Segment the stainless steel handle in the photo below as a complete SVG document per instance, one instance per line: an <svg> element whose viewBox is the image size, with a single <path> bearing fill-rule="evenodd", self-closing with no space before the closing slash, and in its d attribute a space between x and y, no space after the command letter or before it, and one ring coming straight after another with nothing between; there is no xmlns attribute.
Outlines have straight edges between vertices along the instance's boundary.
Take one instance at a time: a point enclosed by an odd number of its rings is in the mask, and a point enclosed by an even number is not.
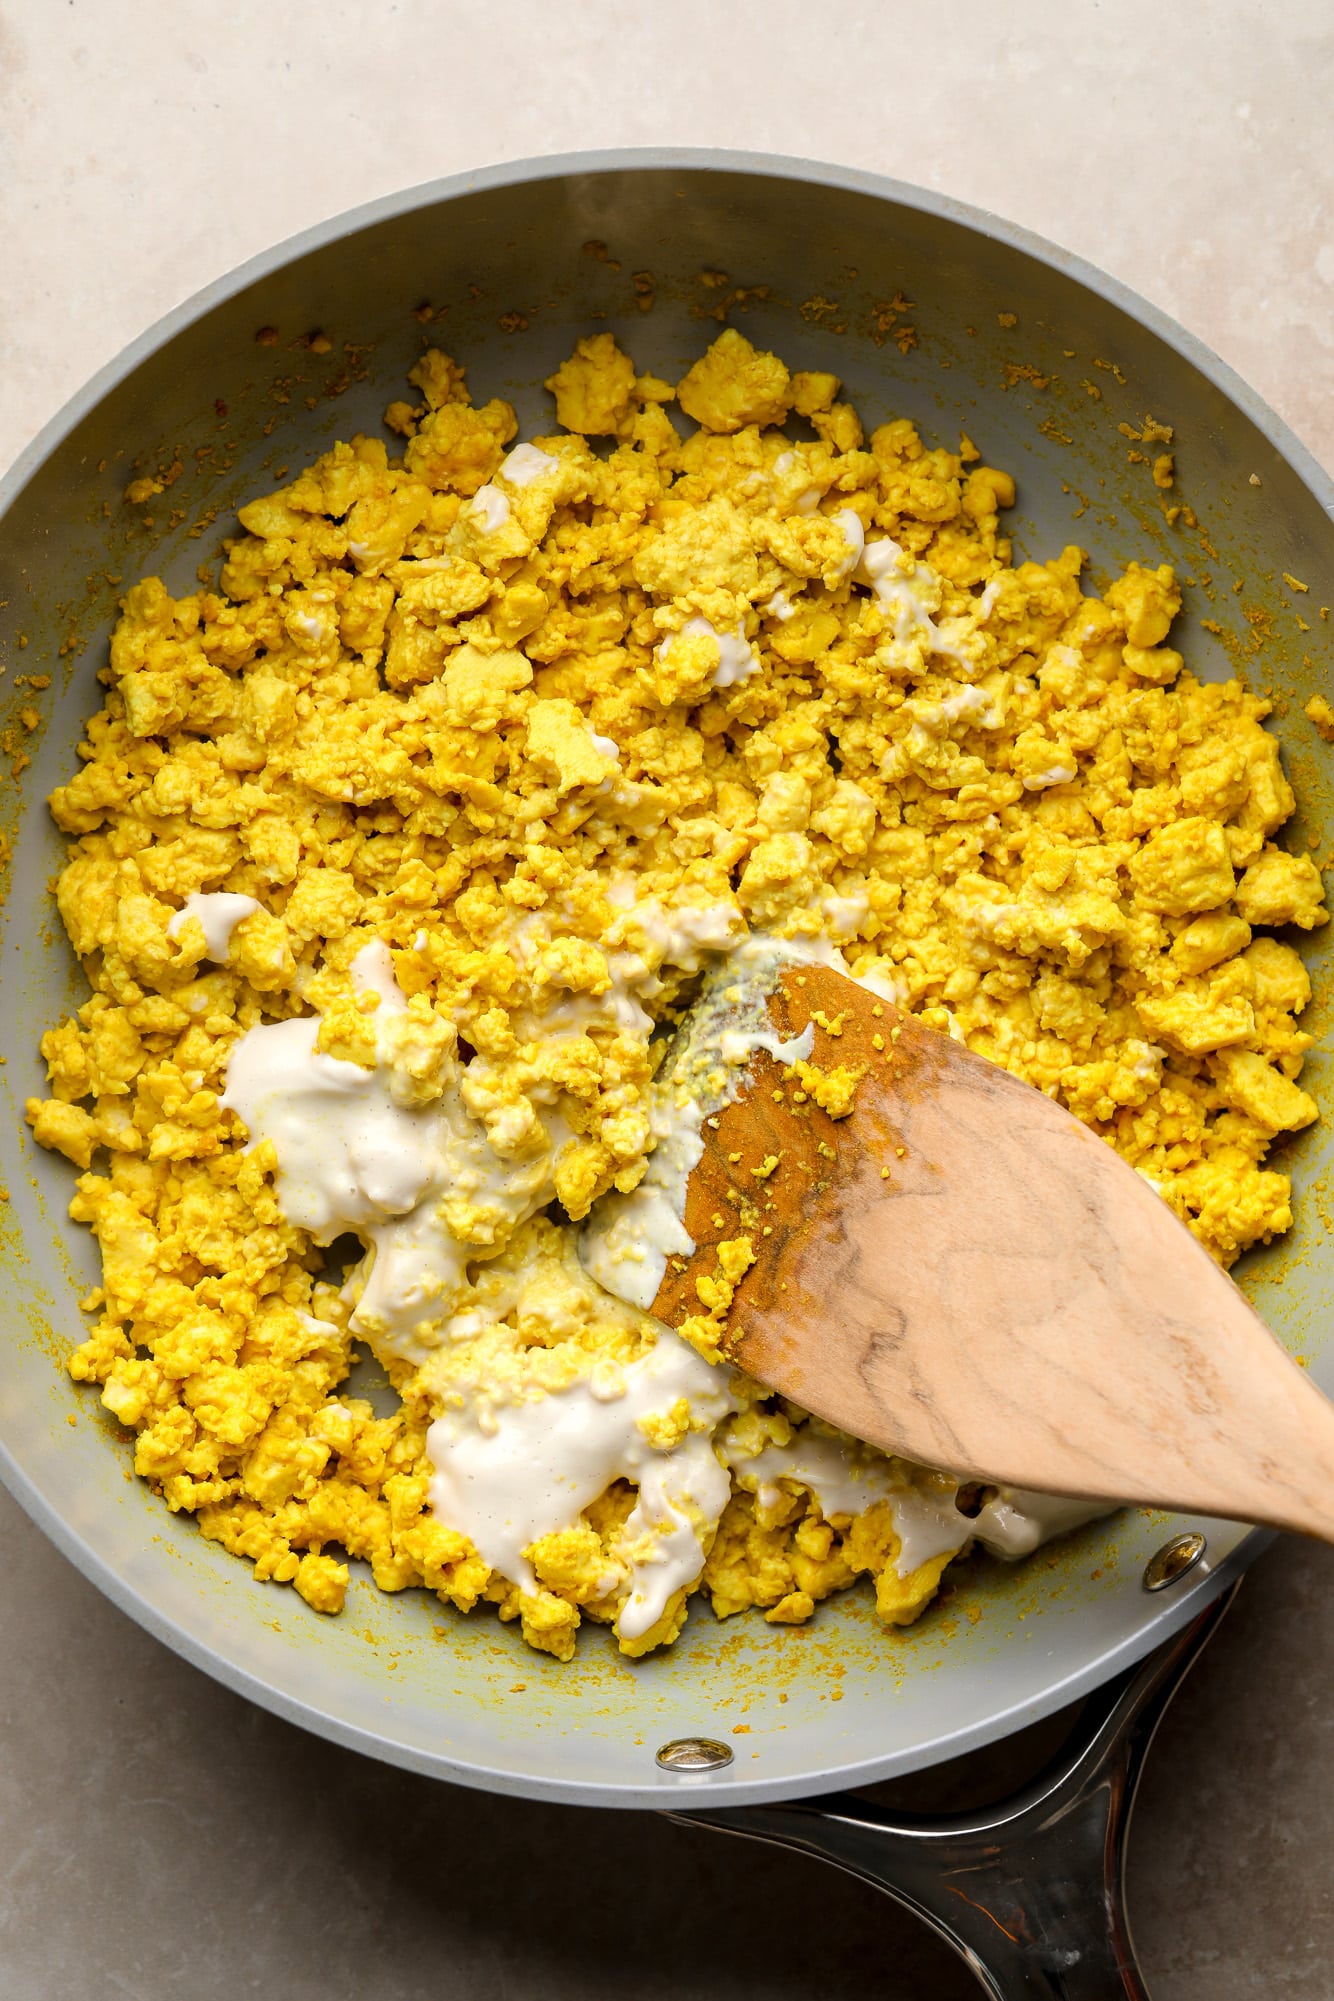
<svg viewBox="0 0 1334 2001"><path fill-rule="evenodd" d="M872 1883L918 1915L962 1956L993 2001L1149 2001L1136 1965L1124 1901L1124 1868L1129 1821L1138 1779L1158 1723L1188 1670L1225 1613L1239 1587L1234 1585L1178 1636L1087 1699L1065 1745L1037 1777L1008 1799L979 1811L939 1817L896 1814L850 1792L772 1806L671 1814L674 1819L802 1850Z"/></svg>

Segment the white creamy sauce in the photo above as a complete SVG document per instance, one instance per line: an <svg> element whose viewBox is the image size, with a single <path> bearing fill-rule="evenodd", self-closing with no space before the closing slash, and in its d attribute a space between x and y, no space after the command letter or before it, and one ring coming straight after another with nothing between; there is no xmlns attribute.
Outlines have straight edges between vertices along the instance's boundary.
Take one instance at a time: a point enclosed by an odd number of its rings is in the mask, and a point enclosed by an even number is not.
<svg viewBox="0 0 1334 2001"><path fill-rule="evenodd" d="M649 1310L662 1283L670 1256L688 1256L695 1244L684 1224L684 1192L688 1178L704 1152L701 1111L695 1103L671 1104L662 1094L649 1115L654 1146L643 1179L629 1195L610 1190L595 1204L581 1235L579 1253L584 1270L604 1289L642 1311Z"/></svg>
<svg viewBox="0 0 1334 2001"><path fill-rule="evenodd" d="M544 475L559 468L559 460L529 443L521 443L513 448L502 462L498 472L512 485L521 488L528 486Z"/></svg>
<svg viewBox="0 0 1334 2001"><path fill-rule="evenodd" d="M309 1331L322 1335L338 1336L341 1331L336 1323L326 1320L300 1309L294 1309L297 1321ZM345 1407L338 1403L331 1403L328 1408L345 1412Z"/></svg>
<svg viewBox="0 0 1334 2001"><path fill-rule="evenodd" d="M767 614L781 623L789 622L795 615L796 609L786 590L779 588L761 607Z"/></svg>
<svg viewBox="0 0 1334 2001"><path fill-rule="evenodd" d="M1001 1487L969 1524L970 1533L993 1554L1011 1561L1024 1557L1046 1541L1069 1530L1117 1512L1117 1504L1079 1500Z"/></svg>
<svg viewBox="0 0 1334 2001"><path fill-rule="evenodd" d="M432 1179L437 1163L428 1119L397 1106L379 1084L377 1073L315 1050L320 1018L309 1016L251 1029L232 1050L223 1105L238 1112L254 1140L270 1139L276 1151L278 1195L286 1218L326 1243L343 1229L359 1230L415 1208Z"/></svg>
<svg viewBox="0 0 1334 2001"><path fill-rule="evenodd" d="M173 915L167 926L167 937L177 938L188 920L193 918L198 921L204 934L206 954L209 960L222 965L228 957L233 932L242 921L261 910L262 906L255 898L235 893L216 892L189 894L180 910Z"/></svg>
<svg viewBox="0 0 1334 2001"><path fill-rule="evenodd" d="M414 1210L437 1173L439 1161L432 1116L396 1104L377 1071L321 1053L315 1047L321 1019L312 1015L252 1029L239 1039L230 1057L223 1105L238 1112L254 1140L269 1139L276 1150L278 1195L286 1218L325 1243L344 1230L360 1230Z"/></svg>
<svg viewBox="0 0 1334 2001"><path fill-rule="evenodd" d="M480 488L474 496L471 505L472 514L483 534L494 534L509 521L512 507L508 498L499 488L488 482Z"/></svg>
<svg viewBox="0 0 1334 2001"><path fill-rule="evenodd" d="M322 1244L352 1230L368 1249L345 1289L352 1330L410 1361L484 1333L488 1322L467 1273L554 1196L554 1165L571 1133L549 1094L502 1102L481 1057L460 1065L434 1019L412 1011L396 982L390 949L379 940L361 950L349 971L354 990L378 996L374 1069L317 1051L317 1015L253 1027L232 1048L223 1103L241 1116L253 1144L272 1142L282 1213ZM727 1369L710 1365L665 1327L652 1350L627 1366L599 1360L585 1377L560 1388L451 1383L449 1404L428 1431L432 1506L439 1518L468 1536L490 1566L527 1593L538 1584L526 1551L539 1538L566 1528L618 1477L638 1486L638 1500L608 1554L600 1598L619 1605L618 1632L635 1640L655 1626L676 1592L695 1584L732 1484L713 1439L736 1406ZM686 1182L703 1149L703 1121L733 1096L757 1047L788 1063L812 1051L813 1030L782 1043L769 1025L766 1000L778 962L847 966L829 939L786 942L745 934L737 907L637 905L626 883L618 925L637 925L645 953L610 946L611 988L601 996L562 993L515 1028L531 1039L583 1033L594 1020L646 1031L652 1024L642 1001L662 989L654 964L693 971L714 961L701 1002L658 1078L650 1114L656 1144L639 1188L602 1197L579 1236L579 1263L603 1292L642 1311L655 1299L669 1256L694 1249L683 1222ZM881 1455L805 1427L789 1446L734 1460L739 1483L765 1493L785 1479L807 1487L826 1516L858 1513L882 1497L892 1506L903 1574L974 1536L1007 1557L1104 1510L1003 1491L971 1522L943 1495L906 1483ZM221 896L191 899L207 933L222 949L254 900ZM525 919L511 948L526 960L550 941L551 927ZM673 1446L652 1444L653 1420L678 1422L683 1399L691 1426ZM833 929L865 915L865 897L850 895L825 913ZM423 1090L419 1056L435 1050L437 1096Z"/></svg>
<svg viewBox="0 0 1334 2001"><path fill-rule="evenodd" d="M487 1411L483 1424L476 1409L448 1410L430 1426L426 1446L434 1468L430 1504L441 1519L468 1536L486 1562L527 1593L537 1588L525 1550L538 1539L576 1524L582 1512L618 1477L637 1484L638 1499L611 1549L601 1597L626 1589L616 1628L625 1639L641 1638L658 1621L676 1592L695 1583L732 1486L712 1444L713 1431L735 1407L725 1370L714 1368L665 1327L648 1353L619 1372L615 1383L582 1381L527 1401ZM665 1451L650 1444L643 1425L653 1418L666 1418L684 1397L697 1427Z"/></svg>
<svg viewBox="0 0 1334 2001"><path fill-rule="evenodd" d="M406 1000L396 978L391 950L385 942L377 938L361 949L351 963L349 975L353 990L359 993L373 992L378 995L384 1012L405 1012Z"/></svg>
<svg viewBox="0 0 1334 2001"><path fill-rule="evenodd" d="M954 1503L958 1489L907 1484L887 1457L852 1440L818 1431L809 1423L796 1430L788 1445L769 1443L757 1454L746 1455L730 1444L724 1452L740 1486L755 1493L762 1508L775 1506L784 1480L809 1490L826 1520L860 1514L881 1500L888 1504L901 1546L894 1566L900 1576L908 1576L931 1558L961 1549L971 1537L1003 1560L1019 1560L1050 1538L1116 1511L1112 1506L1000 1487L974 1518L963 1514Z"/></svg>
<svg viewBox="0 0 1334 2001"><path fill-rule="evenodd" d="M869 585L892 620L896 643L920 642L927 653L948 657L968 669L974 663L962 643L990 615L999 593L999 582L993 580L971 605L967 617L950 620L950 632L935 623L935 608L940 602L941 580L929 566L908 556L894 540L887 537L866 543L853 574L856 580Z"/></svg>
<svg viewBox="0 0 1334 2001"><path fill-rule="evenodd" d="M808 1424L798 1429L787 1446L769 1442L757 1455L742 1456L730 1447L726 1455L740 1486L756 1494L762 1508L774 1506L781 1492L779 1482L785 1479L809 1490L826 1520L859 1515L879 1501L888 1502L900 1547L894 1568L905 1577L934 1557L961 1549L974 1527L954 1506L952 1493L943 1489L936 1494L895 1477L891 1461L853 1441L819 1432Z"/></svg>
<svg viewBox="0 0 1334 2001"><path fill-rule="evenodd" d="M653 1019L641 1002L661 992L661 984L639 954L607 944L604 948L610 980L607 990L599 995L566 992L548 999L542 1010L516 1010L513 1026L520 1039L545 1040L561 1035L579 1035L599 1023L615 1025L632 1033L652 1033ZM529 969L552 936L548 925L535 918L520 919L509 935L508 948L520 964ZM636 910L636 920L643 920L644 913ZM482 1074L477 1062L469 1068Z"/></svg>
<svg viewBox="0 0 1334 2001"><path fill-rule="evenodd" d="M377 941L358 955L351 970L354 987L382 996L376 1018L382 1057L374 1070L317 1051L318 1016L308 1016L250 1029L232 1049L222 1103L242 1117L253 1143L270 1140L277 1158L276 1191L285 1216L325 1245L347 1230L359 1235L373 1255L353 1273L348 1294L357 1300L350 1326L411 1359L429 1346L463 1284L468 1256L484 1252L499 1229L512 1227L546 1205L554 1195L553 1163L569 1131L554 1113L546 1119L546 1143L521 1161L506 1157L482 1117L471 1114L457 1088L424 1107L416 1106L407 1073L392 1063L392 1023L406 1023L406 1002L394 979L389 949ZM449 1220L465 1214L472 1227L455 1234Z"/></svg>
<svg viewBox="0 0 1334 2001"><path fill-rule="evenodd" d="M698 970L708 955L728 953L746 934L745 918L736 904L682 905L665 912L655 900L634 908L634 918L661 963L668 963L690 973Z"/></svg>
<svg viewBox="0 0 1334 2001"><path fill-rule="evenodd" d="M619 764L620 760L620 747L614 739L590 730L590 736L595 747L602 755Z"/></svg>
<svg viewBox="0 0 1334 2001"><path fill-rule="evenodd" d="M580 1035L598 1021L608 1021L632 1033L652 1032L653 1020L642 1004L641 996L650 997L659 985L638 955L628 952L608 952L607 959L611 980L607 991L598 997L571 993L549 1002L540 1014L520 1010L515 1016L518 1032L532 1040L561 1035Z"/></svg>
<svg viewBox="0 0 1334 2001"><path fill-rule="evenodd" d="M847 553L842 563L840 574L845 575L851 574L862 560L865 546L865 537L863 525L858 514L850 508L840 510L832 518L840 528L848 545Z"/></svg>
<svg viewBox="0 0 1334 2001"><path fill-rule="evenodd" d="M958 722L988 730L999 728L1004 723L1004 707L994 695L974 685L965 684L936 702L915 701L910 706L922 730L934 735L942 733Z"/></svg>
<svg viewBox="0 0 1334 2001"><path fill-rule="evenodd" d="M1055 764L1043 771L1025 776L1022 781L1025 790L1031 791L1041 790L1071 782L1077 774L1075 765Z"/></svg>
<svg viewBox="0 0 1334 2001"><path fill-rule="evenodd" d="M965 654L938 629L925 602L921 585L933 583L932 572L909 557L891 538L885 537L866 543L854 575L869 586L892 620L896 642L921 641L926 651L964 662Z"/></svg>
<svg viewBox="0 0 1334 2001"><path fill-rule="evenodd" d="M724 688L745 680L759 670L761 663L745 638L743 629L739 624L734 634L719 632L708 619L697 615L685 621L679 632L663 642L658 649L659 657L665 658L676 637L711 637L718 644L720 659L709 684L716 688Z"/></svg>

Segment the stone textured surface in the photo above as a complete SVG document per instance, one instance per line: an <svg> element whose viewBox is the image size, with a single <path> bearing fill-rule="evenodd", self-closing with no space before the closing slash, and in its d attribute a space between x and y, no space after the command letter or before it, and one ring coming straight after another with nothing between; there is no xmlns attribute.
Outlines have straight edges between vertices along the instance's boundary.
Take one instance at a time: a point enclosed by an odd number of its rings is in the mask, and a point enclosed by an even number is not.
<svg viewBox="0 0 1334 2001"><path fill-rule="evenodd" d="M0 1992L19 2001L65 2001L73 1995L226 2001L259 1994L289 2001L598 2001L632 1994L640 2001L926 2001L973 2001L973 1977L905 1911L819 1863L638 1814L601 1813L488 1797L387 1768L313 1738L225 1691L139 1631L56 1555L3 1492L0 1499L5 1566L0 1586ZM1154 2001L1329 2001L1334 1912L1329 1873L1334 1713L1326 1662L1334 1639L1334 1552L1288 1543L1264 1558L1165 1721L1148 1767L1132 1843L1131 1914ZM963 1806L958 1768L912 1781L913 1807ZM995 1752L971 1759L979 1797L1000 1760Z"/></svg>
<svg viewBox="0 0 1334 2001"><path fill-rule="evenodd" d="M1334 463L1334 250L1325 234L1334 170L1323 136L1334 63L1334 15L1316 0L1295 0L1267 21L1245 0L1172 10L1146 0L1032 0L1008 10L957 0L922 8L784 0L606 0L596 12L567 0L296 1L281 10L259 0L0 0L0 463L12 456L84 377L160 311L275 239L354 202L467 165L584 145L714 143L844 159L988 205L1087 255L1177 314L1263 391L1326 461ZM978 1989L927 1934L885 1900L815 1864L642 1817L567 1811L469 1794L389 1770L309 1738L229 1695L141 1634L79 1578L0 1495L0 1831L0 1992L33 2001L96 1993L154 2001L278 1994L287 2000L659 1996L968 1998ZM1166 1723L1148 1770L1132 1859L1132 1914L1156 2001L1329 2001L1334 1927L1327 1859L1334 1830L1334 1698L1325 1664L1334 1646L1334 1552L1286 1544L1265 1559Z"/></svg>
<svg viewBox="0 0 1334 2001"><path fill-rule="evenodd" d="M574 0L296 0L284 9L262 0L0 0L0 460L148 320L248 255L345 206L471 165L577 147L658 143L732 146L835 159L928 185L1000 212L1090 257L1177 315L1239 368L1327 458L1333 458L1334 246L1324 223L1331 180L1326 91L1334 58L1334 13L1320 0L1290 0L1273 16L1243 0L1172 9L1148 0L1031 0L1006 8L978 0L842 0L836 10L801 0L606 0L594 11Z"/></svg>

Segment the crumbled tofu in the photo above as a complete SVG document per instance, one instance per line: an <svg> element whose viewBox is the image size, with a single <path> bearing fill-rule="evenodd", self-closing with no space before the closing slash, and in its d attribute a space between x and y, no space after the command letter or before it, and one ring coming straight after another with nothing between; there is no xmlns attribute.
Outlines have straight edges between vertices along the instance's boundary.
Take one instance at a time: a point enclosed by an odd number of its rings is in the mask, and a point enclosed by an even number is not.
<svg viewBox="0 0 1334 2001"><path fill-rule="evenodd" d="M427 1435L470 1369L501 1407L560 1390L652 1350L656 1324L608 1299L577 1264L574 1226L604 1195L637 1187L653 1150L654 1031L685 996L701 955L651 946L675 914L840 945L854 972L883 979L909 1008L1069 1107L1148 1177L1223 1265L1291 1223L1288 1177L1264 1166L1270 1141L1318 1116L1299 1076L1310 985L1298 954L1264 931L1326 921L1318 868L1272 843L1294 803L1258 695L1196 680L1167 640L1181 597L1170 568L1132 565L1099 598L1084 594L1077 547L1014 565L999 517L1016 495L1008 474L929 443L903 418L865 434L832 374L796 373L728 327L676 387L688 437L666 415L674 392L595 332L552 374L553 430L507 460L517 421L505 401L474 403L461 365L431 349L410 376L421 402L390 407L403 456L358 436L242 510L217 583L176 597L151 576L126 591L86 759L50 801L68 848L57 904L91 991L42 1041L50 1094L27 1107L35 1138L79 1170L71 1212L97 1234L103 1263L100 1316L69 1365L133 1434L137 1472L217 1541L323 1614L341 1609L355 1558L385 1591L424 1586L463 1612L491 1602L538 1648L568 1659L581 1619L615 1619L614 1558L636 1498L621 1479L526 1552L534 1584L522 1592L432 1507ZM318 1277L323 1251L283 1212L272 1144L254 1145L223 1095L239 1035L320 1012L318 1054L362 1078L388 1063L403 1117L436 1117L451 1088L502 1183L547 1168L564 1215L488 1208L483 1174L464 1175L440 1197L447 1226L475 1246L447 1339L423 1309L423 1355L384 1354L400 1402L388 1416L344 1392L354 1350L347 1298ZM734 1488L700 1545L701 1588L720 1616L757 1606L774 1625L804 1622L826 1596L869 1574L883 1620L906 1624L930 1602L954 1549L909 1567L885 1502L825 1519L809 1480ZM717 1445L755 1454L801 1437L773 1397L747 1385ZM718 1326L765 1242L760 1228L724 1240L699 1301ZM837 1118L855 1109L857 1073L800 1063L790 1083ZM251 899L220 959L185 899ZM696 1435L688 1398L642 1423L644 1450L671 1454ZM398 1013L351 976L368 948L385 958L404 1000ZM684 1589L627 1653L671 1643L687 1613ZM755 1203L783 1158L736 1168ZM623 968L637 952L652 960L631 1001ZM792 410L817 433L796 443L778 430Z"/></svg>

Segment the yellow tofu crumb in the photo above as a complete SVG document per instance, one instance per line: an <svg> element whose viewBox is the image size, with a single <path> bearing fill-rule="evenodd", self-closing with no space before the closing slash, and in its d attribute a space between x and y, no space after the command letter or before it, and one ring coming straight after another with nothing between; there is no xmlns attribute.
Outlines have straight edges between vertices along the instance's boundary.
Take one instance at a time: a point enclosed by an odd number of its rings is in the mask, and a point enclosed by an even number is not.
<svg viewBox="0 0 1334 2001"><path fill-rule="evenodd" d="M1320 735L1328 742L1334 742L1334 708L1325 697L1315 694L1305 704L1305 713L1315 726Z"/></svg>
<svg viewBox="0 0 1334 2001"><path fill-rule="evenodd" d="M768 426L783 423L789 407L791 378L784 364L775 355L757 350L737 329L728 327L679 383L676 395L683 411L709 432L728 434L749 425Z"/></svg>

